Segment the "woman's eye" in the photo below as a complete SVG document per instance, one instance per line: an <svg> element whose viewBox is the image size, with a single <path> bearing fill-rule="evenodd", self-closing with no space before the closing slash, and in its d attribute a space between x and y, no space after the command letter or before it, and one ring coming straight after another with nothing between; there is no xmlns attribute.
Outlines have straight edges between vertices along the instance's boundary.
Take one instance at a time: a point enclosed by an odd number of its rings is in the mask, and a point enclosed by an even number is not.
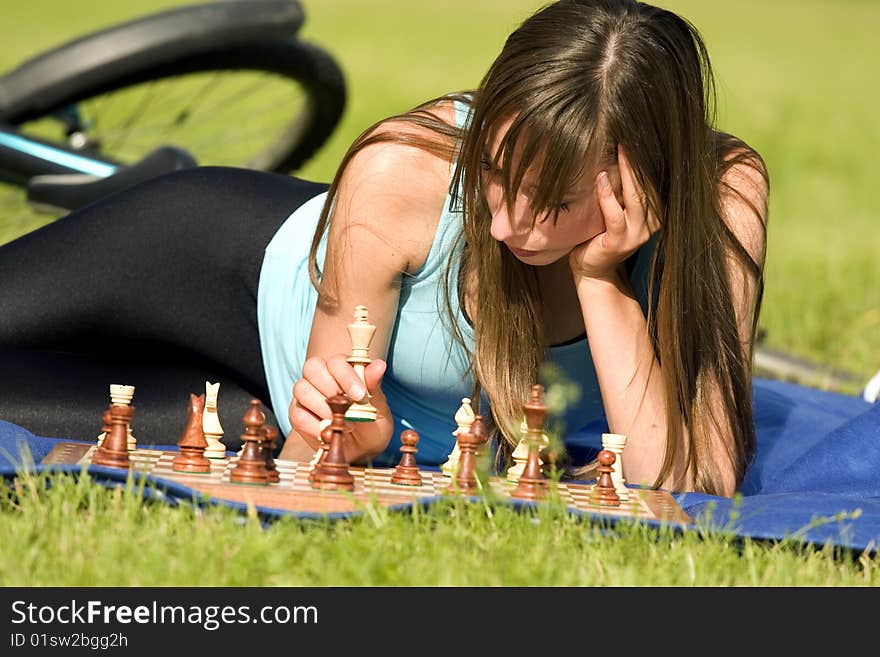
<svg viewBox="0 0 880 657"><path fill-rule="evenodd" d="M486 171L490 171L492 168L492 164L488 159L484 158L483 157L480 161L480 165L483 170Z"/></svg>
<svg viewBox="0 0 880 657"><path fill-rule="evenodd" d="M569 203L567 202L563 202L559 204L559 207L560 211L566 211L566 213L569 209Z"/></svg>

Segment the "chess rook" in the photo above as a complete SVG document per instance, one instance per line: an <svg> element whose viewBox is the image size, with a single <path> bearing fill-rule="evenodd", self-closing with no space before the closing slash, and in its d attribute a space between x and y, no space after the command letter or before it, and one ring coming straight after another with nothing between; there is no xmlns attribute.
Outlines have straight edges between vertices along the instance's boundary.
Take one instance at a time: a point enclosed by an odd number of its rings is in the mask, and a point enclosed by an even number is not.
<svg viewBox="0 0 880 657"><path fill-rule="evenodd" d="M625 479L623 473L623 452L627 439L626 435L609 433L602 433L602 440L603 449L610 451L615 455L615 459L612 465L613 469L611 475L614 486L617 493L621 500L625 502L629 500L629 490L626 486Z"/></svg>
<svg viewBox="0 0 880 657"><path fill-rule="evenodd" d="M130 385L114 384L110 384L109 389L111 404L130 406L135 392L135 387ZM136 449L137 442L134 436L129 422L127 429L127 448L130 452Z"/></svg>
<svg viewBox="0 0 880 657"><path fill-rule="evenodd" d="M369 323L367 310L365 306L360 305L355 308L354 322L348 325L348 329L352 346L351 356L346 360L351 363L366 390L365 371L366 366L372 361L369 355L369 347L376 329L375 325ZM375 421L377 417L377 410L371 403L371 397L368 390L363 399L354 401L349 407L346 413L345 419L351 421Z"/></svg>
<svg viewBox="0 0 880 657"><path fill-rule="evenodd" d="M111 428L93 457L92 464L97 465L120 468L128 468L130 463L127 446L128 426L134 411L131 406L120 404L110 404L110 414Z"/></svg>

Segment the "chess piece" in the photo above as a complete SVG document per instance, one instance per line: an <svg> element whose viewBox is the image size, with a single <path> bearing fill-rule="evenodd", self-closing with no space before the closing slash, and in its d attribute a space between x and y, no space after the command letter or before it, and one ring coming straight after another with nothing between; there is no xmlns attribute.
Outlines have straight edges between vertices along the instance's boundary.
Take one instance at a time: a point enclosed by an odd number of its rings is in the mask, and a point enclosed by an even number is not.
<svg viewBox="0 0 880 657"><path fill-rule="evenodd" d="M217 407L217 403L220 383L211 383L206 381L205 406L202 422L202 427L208 446L204 453L205 457L213 459L221 459L225 457L226 453L226 447L221 441L224 431L220 422Z"/></svg>
<svg viewBox="0 0 880 657"><path fill-rule="evenodd" d="M517 482L525 469L529 453L528 425L525 419L521 422L520 429L521 439L511 455L515 464L508 468L506 472L506 478L511 481ZM539 450L539 464L543 471L544 462L541 456L541 450L550 443L548 436L542 432L540 439Z"/></svg>
<svg viewBox="0 0 880 657"><path fill-rule="evenodd" d="M354 476L349 472L343 444L346 430L345 423L346 413L352 402L342 391L326 400L332 411L332 420L328 428L330 441L328 449L322 460L312 473L311 484L313 488L325 490L337 490L354 491Z"/></svg>
<svg viewBox="0 0 880 657"><path fill-rule="evenodd" d="M279 434L278 430L274 426L268 425L263 426L263 439L261 442L261 448L265 461L268 478L270 483L276 483L280 482L280 474L276 466L274 459L274 452L276 445L277 438Z"/></svg>
<svg viewBox="0 0 880 657"><path fill-rule="evenodd" d="M102 425L101 432L97 438L97 445L99 448L110 431L112 427L111 420L111 408L109 407L102 413Z"/></svg>
<svg viewBox="0 0 880 657"><path fill-rule="evenodd" d="M603 450L598 454L599 468L599 478L596 486L594 490L594 498L597 503L604 506L620 506L620 498L616 491L612 477L613 465L615 458L614 453L609 450Z"/></svg>
<svg viewBox="0 0 880 657"><path fill-rule="evenodd" d="M105 437L100 447L98 447L92 459L92 464L96 465L123 468L128 468L130 463L128 452L128 425L134 410L131 406L123 404L110 404L110 430Z"/></svg>
<svg viewBox="0 0 880 657"><path fill-rule="evenodd" d="M478 437L476 452L477 456L479 456L481 452L481 448L488 442L489 436L483 421L483 417L480 413L474 416L474 421L471 427L471 432Z"/></svg>
<svg viewBox="0 0 880 657"><path fill-rule="evenodd" d="M262 429L265 423L265 415L260 408L261 402L257 399L251 399L248 409L243 417L245 430L241 437L243 444L242 451L235 464L230 469L230 481L235 483L265 485L269 484L269 477L266 467L265 459L260 449L260 443L263 437Z"/></svg>
<svg viewBox="0 0 880 657"><path fill-rule="evenodd" d="M451 477L455 477L458 469L461 455L460 447L456 437L463 432L469 432L474 421L475 415L470 398L465 397L454 417L457 427L452 433L456 440L455 444L446 462L441 465L441 472L445 475Z"/></svg>
<svg viewBox="0 0 880 657"><path fill-rule="evenodd" d="M110 384L109 388L111 404L130 406L135 390L134 386L118 384ZM129 419L129 424L126 428L127 436L127 447L128 451L135 451L137 442L132 432Z"/></svg>
<svg viewBox="0 0 880 657"><path fill-rule="evenodd" d="M513 498L533 500L543 497L547 488L547 482L542 470L539 455L539 450L542 444L544 425L547 413L547 409L543 401L544 387L538 383L532 386L530 398L523 406L528 431L527 436L529 450L526 465L518 480L516 488L510 493Z"/></svg>
<svg viewBox="0 0 880 657"><path fill-rule="evenodd" d="M602 438L603 449L610 451L615 455L611 476L614 483L614 487L621 501L625 502L629 500L629 490L625 484L625 479L623 473L623 461L622 457L627 437L621 434L603 433Z"/></svg>
<svg viewBox="0 0 880 657"><path fill-rule="evenodd" d="M371 361L369 354L369 347L376 329L375 325L369 323L367 310L365 306L360 305L355 308L354 322L348 325L348 330L352 345L352 352L347 361L352 364L366 391L365 368ZM377 417L377 410L371 403L371 394L367 391L362 399L358 400L351 404L346 413L345 419L351 421L375 421Z"/></svg>
<svg viewBox="0 0 880 657"><path fill-rule="evenodd" d="M476 453L481 437L471 430L459 433L457 441L460 447L461 457L457 474L455 480L456 485L459 490L464 493L468 493L476 490L479 486L476 474Z"/></svg>
<svg viewBox="0 0 880 657"><path fill-rule="evenodd" d="M330 436L330 432L328 428L331 423L331 419L322 419L319 423L319 438L320 444L315 454L309 463L309 467L310 471L309 480L311 480L311 474L323 459L329 446Z"/></svg>
<svg viewBox="0 0 880 657"><path fill-rule="evenodd" d="M202 427L205 402L205 395L196 395L190 392L190 401L187 424L177 444L180 450L171 463L173 471L202 474L208 474L211 470L211 461L203 455L208 445Z"/></svg>
<svg viewBox="0 0 880 657"><path fill-rule="evenodd" d="M402 432L400 438L402 444L400 449L402 456L391 477L391 483L400 485L417 486L422 485L422 477L418 467L414 456L417 452L417 444L419 440L419 436L417 432L408 428Z"/></svg>

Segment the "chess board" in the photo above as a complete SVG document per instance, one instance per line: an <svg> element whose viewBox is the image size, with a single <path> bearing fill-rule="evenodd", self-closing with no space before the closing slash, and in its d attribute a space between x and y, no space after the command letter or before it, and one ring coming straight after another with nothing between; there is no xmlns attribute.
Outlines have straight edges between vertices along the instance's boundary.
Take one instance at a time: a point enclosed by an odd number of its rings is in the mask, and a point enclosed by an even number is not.
<svg viewBox="0 0 880 657"><path fill-rule="evenodd" d="M220 501L241 503L268 510L313 514L352 513L362 511L371 503L392 507L455 494L452 479L438 471L421 469L422 484L416 487L391 483L392 468L374 468L350 467L355 478L354 492L317 490L308 483L308 463L276 459L275 463L280 475L280 483L265 485L240 484L230 481L229 469L238 459L234 456L213 460L211 473L195 474L173 471L172 462L177 452L139 448L129 453L130 469L158 480L171 481ZM690 524L691 520L667 491L630 488L629 500L615 507L603 506L594 501L591 484L559 482L550 484L561 502L574 512L622 518L636 518L676 524ZM90 444L61 442L40 462L44 465L89 465L96 447ZM492 477L489 482L492 493L509 500L516 484L506 479Z"/></svg>

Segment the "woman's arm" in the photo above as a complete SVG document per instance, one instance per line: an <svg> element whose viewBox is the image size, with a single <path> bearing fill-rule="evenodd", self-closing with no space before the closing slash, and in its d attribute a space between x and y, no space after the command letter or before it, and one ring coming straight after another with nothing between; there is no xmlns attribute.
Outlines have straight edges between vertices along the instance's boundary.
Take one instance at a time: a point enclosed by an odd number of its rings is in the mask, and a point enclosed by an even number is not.
<svg viewBox="0 0 880 657"><path fill-rule="evenodd" d="M573 262L576 284L610 431L628 436L624 466L626 478L631 482L650 485L654 482L663 462L666 446L666 392L661 370L649 338L646 318L627 280L618 267L612 267L603 275L578 276ZM722 191L724 218L732 233L758 266L762 268L764 259L767 188L762 174L745 164L737 164L726 173ZM610 261L620 262L648 239L656 220L647 213L625 155L619 157L622 186L622 205L609 187L597 186L606 222L610 250L617 250L617 255L606 254ZM757 278L731 250L727 255L727 272L745 360L751 357L753 317L756 305ZM717 447L713 459L719 464L724 479L719 488L732 496L736 484L728 446L731 437L718 435L711 443ZM691 490L694 481L687 471L687 454L677 454L669 480L662 484L675 490ZM708 385L707 411L721 403Z"/></svg>
<svg viewBox="0 0 880 657"><path fill-rule="evenodd" d="M362 398L359 379L346 359L351 354L351 341L347 329L357 305L365 306L376 329L370 348L372 361L366 371L367 386L379 415L376 422L353 424L355 442L347 446L347 455L351 463L378 454L388 445L394 424L380 385L397 310L402 276L419 268L427 257L441 212L451 173L450 164L420 149L392 142L382 142L367 147L352 158L340 181L328 234L327 251L322 273L322 284L335 299L335 303L319 302L314 316L302 377L294 385L294 395L289 414L293 429L282 452L284 458L304 458L318 447L319 421L331 415L325 399L341 390L354 399ZM409 127L386 125L382 129L414 129Z"/></svg>

